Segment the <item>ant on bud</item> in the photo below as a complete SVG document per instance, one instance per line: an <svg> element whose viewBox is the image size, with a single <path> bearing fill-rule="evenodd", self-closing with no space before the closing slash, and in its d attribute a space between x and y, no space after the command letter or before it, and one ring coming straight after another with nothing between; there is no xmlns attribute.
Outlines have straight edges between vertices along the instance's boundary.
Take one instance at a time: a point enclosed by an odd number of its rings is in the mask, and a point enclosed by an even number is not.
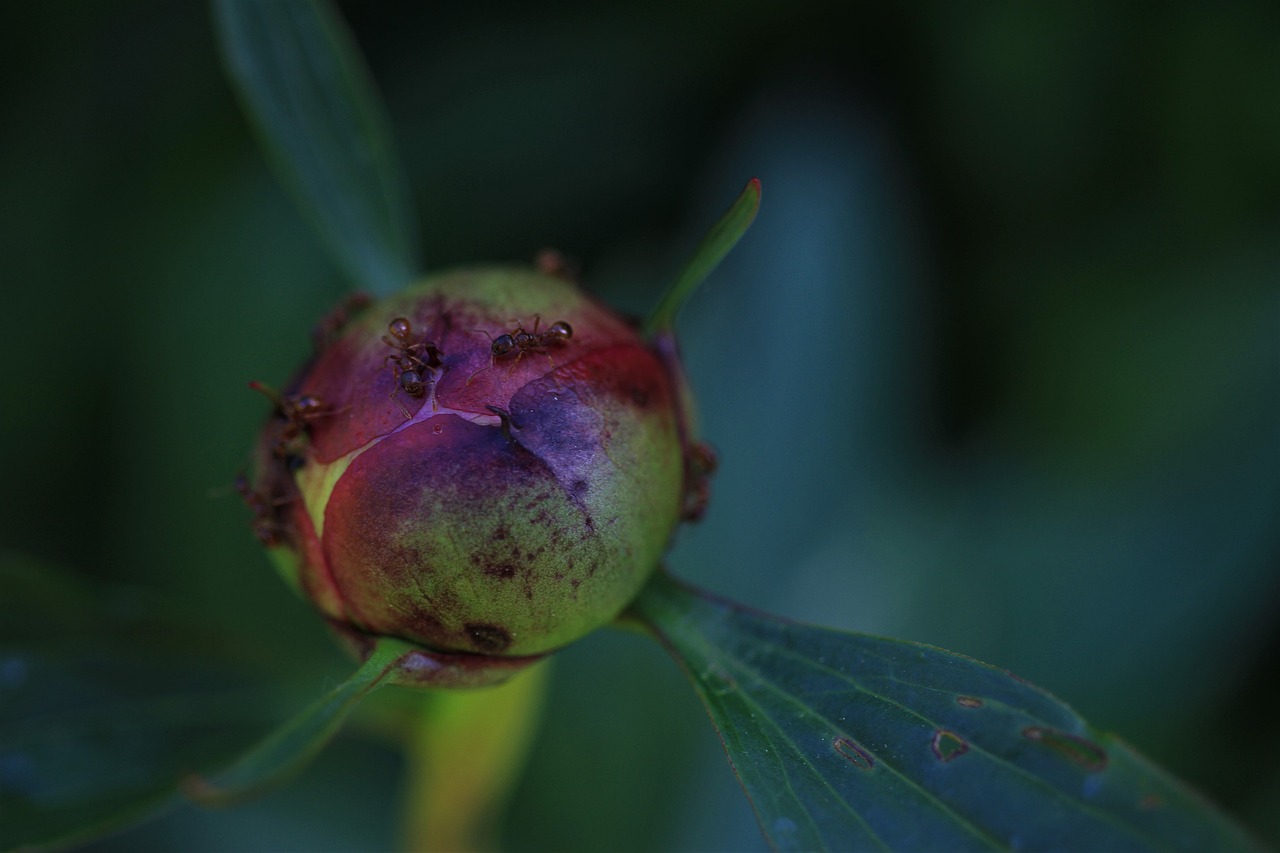
<svg viewBox="0 0 1280 853"><path fill-rule="evenodd" d="M704 515L710 500L710 478L718 466L718 460L715 452L708 444L697 442L689 447L685 455L686 486L682 504L682 518L687 521L696 522Z"/></svg>
<svg viewBox="0 0 1280 853"><path fill-rule="evenodd" d="M568 343L573 333L571 325L564 321L558 321L550 325L545 331L539 332L540 317L536 315L532 331L526 331L519 320L511 320L515 327L512 331L493 338L487 331L479 330L491 339L489 364L472 374L467 381L467 386L479 374L494 367L495 360L516 352L516 356L511 365L508 375L512 372L526 353L540 353L546 355L553 371L556 365L549 351L553 346L562 346Z"/></svg>
<svg viewBox="0 0 1280 853"><path fill-rule="evenodd" d="M272 499L262 492L253 489L244 473L237 475L233 486L253 515L250 526L258 540L266 547L271 548L283 544L285 529L279 519L279 507L290 501L286 499Z"/></svg>
<svg viewBox="0 0 1280 853"><path fill-rule="evenodd" d="M310 394L284 395L258 381L250 381L249 387L263 394L275 404L277 415L285 421L279 432L273 451L275 457L287 461L291 458L299 458L301 440L304 439L309 429L309 423L312 419L333 414L333 409L318 397Z"/></svg>
<svg viewBox="0 0 1280 853"><path fill-rule="evenodd" d="M402 391L414 398L421 398L427 394L427 387L442 364L443 354L434 342L426 341L414 344L412 323L406 317L396 317L388 325L388 334L382 336L383 342L397 351L385 357L384 364L391 364L394 387L388 396L396 402L407 420L413 416L395 396ZM424 378L424 374L429 371L433 376Z"/></svg>

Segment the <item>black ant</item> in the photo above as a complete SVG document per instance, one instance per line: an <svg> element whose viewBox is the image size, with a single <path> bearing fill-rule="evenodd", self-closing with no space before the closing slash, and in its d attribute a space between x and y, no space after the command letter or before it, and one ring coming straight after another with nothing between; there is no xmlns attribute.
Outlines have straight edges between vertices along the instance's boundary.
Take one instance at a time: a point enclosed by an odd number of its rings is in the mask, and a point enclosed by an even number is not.
<svg viewBox="0 0 1280 853"><path fill-rule="evenodd" d="M265 395L275 404L277 415L285 421L278 434L276 443L273 447L273 455L282 460L287 460L291 457L298 457L300 449L299 444L309 431L309 423L312 419L333 414L334 410L317 396L309 394L282 395L273 389L257 381L250 381L249 387Z"/></svg>
<svg viewBox="0 0 1280 853"><path fill-rule="evenodd" d="M414 398L421 398L426 395L430 377L424 379L424 373L431 371L433 375L442 365L442 352L434 342L427 341L412 343L413 331L411 322L406 317L396 317L388 325L388 335L382 335L382 341L398 352L385 357L384 363L392 366L394 387L388 396L396 402L407 420L413 417L403 404L394 397L402 391Z"/></svg>
<svg viewBox="0 0 1280 853"><path fill-rule="evenodd" d="M549 351L552 346L564 346L572 337L572 327L566 321L558 321L550 325L545 331L539 332L540 317L536 315L532 331L526 331L519 320L510 321L516 326L513 331L494 338L485 331L479 329L491 339L490 358L488 366L472 374L467 381L468 386L476 375L494 367L495 360L506 356L513 352L517 353L508 374L512 372L526 353L540 353L546 355L554 371L555 364Z"/></svg>

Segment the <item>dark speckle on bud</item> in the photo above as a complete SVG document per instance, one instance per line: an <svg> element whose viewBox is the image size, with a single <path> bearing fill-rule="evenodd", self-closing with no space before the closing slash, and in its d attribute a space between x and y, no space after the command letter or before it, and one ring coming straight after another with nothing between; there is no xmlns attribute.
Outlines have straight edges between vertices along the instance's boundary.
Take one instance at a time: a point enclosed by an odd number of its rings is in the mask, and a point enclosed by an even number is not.
<svg viewBox="0 0 1280 853"><path fill-rule="evenodd" d="M260 441L256 483L241 490L255 515L254 526L295 586L346 636L398 636L435 653L460 653L513 659L552 651L609 622L627 605L656 567L679 521L704 501L707 466L687 445L686 395L669 351L658 353L627 322L559 276L531 269L476 269L439 275L326 327L326 345L290 384L275 416ZM286 440L291 465L278 454L282 431Z"/></svg>
<svg viewBox="0 0 1280 853"><path fill-rule="evenodd" d="M483 624L467 624L466 630L476 648L483 653L494 654L500 654L511 646L512 640L509 632L499 626Z"/></svg>

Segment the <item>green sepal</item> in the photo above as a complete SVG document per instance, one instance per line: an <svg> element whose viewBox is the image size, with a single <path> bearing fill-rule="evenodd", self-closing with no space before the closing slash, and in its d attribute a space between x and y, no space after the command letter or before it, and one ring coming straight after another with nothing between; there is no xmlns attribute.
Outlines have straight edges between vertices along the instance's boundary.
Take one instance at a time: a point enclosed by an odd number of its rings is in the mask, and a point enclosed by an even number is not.
<svg viewBox="0 0 1280 853"><path fill-rule="evenodd" d="M368 658L348 679L324 697L290 720L246 753L229 768L211 779L194 775L185 780L184 791L194 800L205 805L229 805L254 796L286 780L311 761L336 734L344 721L367 694L380 685L395 668L404 655L417 649L415 645L389 638L379 638Z"/></svg>
<svg viewBox="0 0 1280 853"><path fill-rule="evenodd" d="M644 333L648 338L671 330L678 312L702 283L729 253L753 222L759 207L761 196L761 184L757 178L752 178L747 183L740 195L706 235L681 273L664 294L659 303L644 325Z"/></svg>

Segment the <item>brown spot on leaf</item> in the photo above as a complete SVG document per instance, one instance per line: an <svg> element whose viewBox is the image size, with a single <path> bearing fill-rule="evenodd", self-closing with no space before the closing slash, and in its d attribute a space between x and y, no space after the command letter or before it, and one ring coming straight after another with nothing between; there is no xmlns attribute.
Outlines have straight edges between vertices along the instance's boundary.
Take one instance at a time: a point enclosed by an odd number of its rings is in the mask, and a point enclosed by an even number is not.
<svg viewBox="0 0 1280 853"><path fill-rule="evenodd" d="M1106 768L1108 761L1107 753L1099 746L1083 738L1043 726L1029 726L1024 728L1022 734L1027 739L1044 745L1068 760L1089 772L1097 772Z"/></svg>
<svg viewBox="0 0 1280 853"><path fill-rule="evenodd" d="M962 695L955 698L956 703L962 707L969 708L977 708L981 707L985 704L982 699L975 697Z"/></svg>

